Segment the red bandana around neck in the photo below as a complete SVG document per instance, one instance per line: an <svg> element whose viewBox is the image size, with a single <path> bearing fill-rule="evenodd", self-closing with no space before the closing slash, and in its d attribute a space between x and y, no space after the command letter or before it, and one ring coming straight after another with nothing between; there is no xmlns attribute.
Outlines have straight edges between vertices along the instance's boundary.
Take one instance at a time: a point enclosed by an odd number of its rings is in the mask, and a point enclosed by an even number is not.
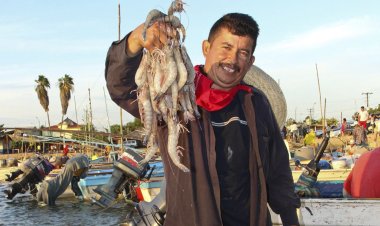
<svg viewBox="0 0 380 226"><path fill-rule="evenodd" d="M247 92L252 92L251 87L245 85L239 84L233 88L228 91L213 89L212 90L211 86L214 82L201 72L201 65L197 65L194 67L195 71L195 79L196 99L196 103L200 106L208 111L217 111L225 107L232 101L236 94L239 90L243 90Z"/></svg>

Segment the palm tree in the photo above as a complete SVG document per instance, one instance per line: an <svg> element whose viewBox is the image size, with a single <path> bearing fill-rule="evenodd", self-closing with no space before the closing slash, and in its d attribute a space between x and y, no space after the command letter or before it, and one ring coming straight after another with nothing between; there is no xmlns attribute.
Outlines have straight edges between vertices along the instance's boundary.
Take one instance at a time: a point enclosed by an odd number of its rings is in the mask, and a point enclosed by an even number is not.
<svg viewBox="0 0 380 226"><path fill-rule="evenodd" d="M50 88L50 83L48 79L43 75L39 75L38 80L34 80L37 84L35 88L35 92L36 91L41 105L47 114L49 129L50 127L49 106L49 99L48 95L47 90L46 88Z"/></svg>
<svg viewBox="0 0 380 226"><path fill-rule="evenodd" d="M62 109L62 114L61 127L61 131L62 129L63 119L64 115L66 115L69 103L69 101L71 98L71 92L73 92L74 88L73 78L69 75L65 74L64 77L60 78L59 77L58 84L60 91L60 97Z"/></svg>

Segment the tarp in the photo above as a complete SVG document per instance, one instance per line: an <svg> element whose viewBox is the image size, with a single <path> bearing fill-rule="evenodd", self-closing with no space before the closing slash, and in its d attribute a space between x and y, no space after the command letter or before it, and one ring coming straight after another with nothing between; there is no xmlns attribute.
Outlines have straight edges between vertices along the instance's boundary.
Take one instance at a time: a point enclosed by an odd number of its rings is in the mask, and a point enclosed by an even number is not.
<svg viewBox="0 0 380 226"><path fill-rule="evenodd" d="M89 167L89 161L86 155L77 154L77 155L67 161L67 162L61 173L54 178L50 180L43 182L40 187L37 194L37 200L49 205L54 205L57 198L66 190L70 183L75 173L76 172L84 169ZM83 175L80 177L84 177L87 175Z"/></svg>

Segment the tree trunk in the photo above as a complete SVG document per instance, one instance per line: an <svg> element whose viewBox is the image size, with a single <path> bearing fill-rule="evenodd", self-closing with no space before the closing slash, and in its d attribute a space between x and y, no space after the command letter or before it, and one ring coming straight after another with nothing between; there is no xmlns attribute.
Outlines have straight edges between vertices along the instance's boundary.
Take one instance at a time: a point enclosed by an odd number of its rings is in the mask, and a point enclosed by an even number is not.
<svg viewBox="0 0 380 226"><path fill-rule="evenodd" d="M48 135L51 136L52 136L51 132L50 131L51 128L49 127L51 127L50 122L49 112L47 110L46 114L47 112L47 116L49 129Z"/></svg>
<svg viewBox="0 0 380 226"><path fill-rule="evenodd" d="M46 115L48 116L48 120L49 130L50 128L50 119L49 112L47 110Z"/></svg>
<svg viewBox="0 0 380 226"><path fill-rule="evenodd" d="M63 120L64 116L62 113L61 124L61 132L60 132L62 135L63 125ZM65 134L64 132L62 137L63 141L63 149L65 144L64 139ZM58 147L57 149L57 156L58 154Z"/></svg>

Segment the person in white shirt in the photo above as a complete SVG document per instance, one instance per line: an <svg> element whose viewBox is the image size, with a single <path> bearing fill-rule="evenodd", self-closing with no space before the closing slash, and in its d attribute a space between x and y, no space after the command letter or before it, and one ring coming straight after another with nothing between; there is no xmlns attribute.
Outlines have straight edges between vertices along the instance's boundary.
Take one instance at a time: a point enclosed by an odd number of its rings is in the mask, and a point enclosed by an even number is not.
<svg viewBox="0 0 380 226"><path fill-rule="evenodd" d="M361 106L361 110L359 112L358 121L359 125L363 127L365 130L367 127L367 122L369 118L369 115L367 111L364 107L365 106Z"/></svg>

